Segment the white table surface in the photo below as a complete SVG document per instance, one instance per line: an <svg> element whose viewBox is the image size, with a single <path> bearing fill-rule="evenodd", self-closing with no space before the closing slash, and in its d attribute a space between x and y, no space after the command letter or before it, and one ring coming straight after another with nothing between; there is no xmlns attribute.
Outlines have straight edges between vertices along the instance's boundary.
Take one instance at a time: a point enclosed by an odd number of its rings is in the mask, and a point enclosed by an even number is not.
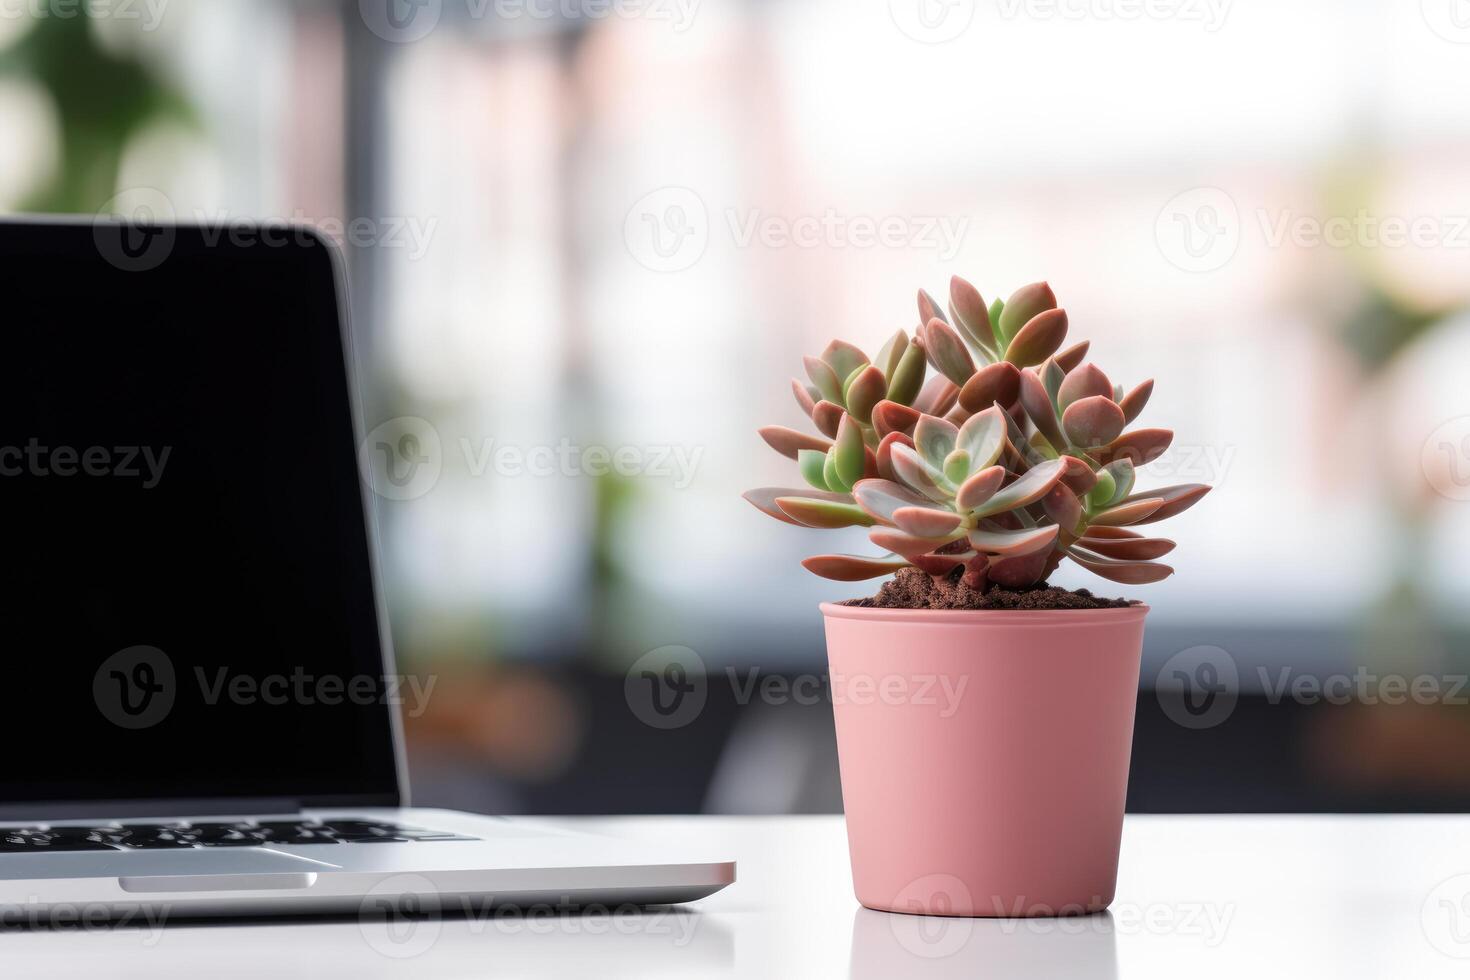
<svg viewBox="0 0 1470 980"><path fill-rule="evenodd" d="M840 817L747 818L665 817L579 820L585 829L726 853L739 861L738 883L684 911L553 919L470 917L416 921L390 936L387 923L339 919L203 925L198 923L0 930L0 977L130 978L519 977L854 977L886 980L929 977L1162 978L1470 978L1470 817L1130 817L1126 823L1118 897L1108 915L1064 920L928 919L867 911L852 898L843 824Z"/></svg>

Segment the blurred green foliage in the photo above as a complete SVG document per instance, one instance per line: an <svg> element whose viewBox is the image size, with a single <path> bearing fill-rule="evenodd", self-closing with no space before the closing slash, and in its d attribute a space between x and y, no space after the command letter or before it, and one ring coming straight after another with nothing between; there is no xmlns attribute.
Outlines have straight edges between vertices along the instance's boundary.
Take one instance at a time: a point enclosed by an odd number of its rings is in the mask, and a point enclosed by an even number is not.
<svg viewBox="0 0 1470 980"><path fill-rule="evenodd" d="M41 16L17 43L0 52L0 77L22 77L40 85L50 97L58 115L61 159L49 182L23 203L26 210L38 212L95 212L118 192L117 182L123 154L130 140L148 126L167 119L192 126L197 120L187 100L142 58L109 50L98 37L90 15L70 17Z"/></svg>

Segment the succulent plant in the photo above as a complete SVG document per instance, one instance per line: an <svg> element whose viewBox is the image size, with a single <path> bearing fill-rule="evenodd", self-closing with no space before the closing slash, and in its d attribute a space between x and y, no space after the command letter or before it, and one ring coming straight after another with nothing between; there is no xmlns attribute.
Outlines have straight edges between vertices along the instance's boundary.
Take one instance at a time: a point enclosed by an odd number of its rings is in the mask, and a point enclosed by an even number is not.
<svg viewBox="0 0 1470 980"><path fill-rule="evenodd" d="M1159 428L1128 428L1143 410L1154 388L1151 379L1125 391L1087 358L1087 341L1064 349L1069 319L1046 282L1029 285L988 307L970 282L954 277L947 312L926 292L918 294L919 326L912 336L899 330L871 360L854 345L834 340L820 356L804 359L808 383L793 379L793 393L819 436L776 425L759 430L768 444L797 463L807 488L760 488L744 495L756 507L780 521L813 528L863 527L884 556L817 555L802 562L808 570L831 579L856 582L913 566L937 576L961 573L971 588L1024 587L1043 581L1066 559L1116 583L1153 583L1173 573L1157 560L1174 549L1174 542L1131 529L1176 515L1198 501L1210 487L1193 483L1143 491L1134 487L1137 470L1167 450L1173 433Z"/></svg>

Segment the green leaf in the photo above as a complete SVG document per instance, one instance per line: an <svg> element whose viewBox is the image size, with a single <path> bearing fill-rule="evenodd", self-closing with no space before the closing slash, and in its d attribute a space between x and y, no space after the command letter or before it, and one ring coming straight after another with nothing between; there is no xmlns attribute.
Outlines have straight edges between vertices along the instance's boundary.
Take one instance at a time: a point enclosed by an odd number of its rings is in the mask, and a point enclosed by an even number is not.
<svg viewBox="0 0 1470 980"><path fill-rule="evenodd" d="M901 357L889 383L887 399L902 405L911 405L923 386L926 372L926 357L921 345L910 343Z"/></svg>
<svg viewBox="0 0 1470 980"><path fill-rule="evenodd" d="M956 449L947 456L943 463L943 471L946 478L958 488L969 477L971 470L971 458L969 453L962 449Z"/></svg>
<svg viewBox="0 0 1470 980"><path fill-rule="evenodd" d="M824 452L814 450L804 449L799 451L798 456L799 470L804 479L815 489L829 492L832 488L827 484L824 475L824 466L828 455Z"/></svg>
<svg viewBox="0 0 1470 980"><path fill-rule="evenodd" d="M864 442L861 429L857 421L846 414L840 423L835 443L831 452L834 470L843 490L849 490L863 477L866 463Z"/></svg>
<svg viewBox="0 0 1470 980"><path fill-rule="evenodd" d="M832 490L843 492L850 492L851 486L843 483L838 475L836 464L836 445L826 453L823 464L822 477L825 484Z"/></svg>
<svg viewBox="0 0 1470 980"><path fill-rule="evenodd" d="M775 502L782 512L804 526L825 529L833 529L853 526L870 527L876 523L871 516L854 504L799 497L778 497Z"/></svg>
<svg viewBox="0 0 1470 980"><path fill-rule="evenodd" d="M1116 494L1117 486L1115 476L1106 467L1096 472L1097 482L1087 496L1088 510L1100 510L1106 508L1113 500Z"/></svg>

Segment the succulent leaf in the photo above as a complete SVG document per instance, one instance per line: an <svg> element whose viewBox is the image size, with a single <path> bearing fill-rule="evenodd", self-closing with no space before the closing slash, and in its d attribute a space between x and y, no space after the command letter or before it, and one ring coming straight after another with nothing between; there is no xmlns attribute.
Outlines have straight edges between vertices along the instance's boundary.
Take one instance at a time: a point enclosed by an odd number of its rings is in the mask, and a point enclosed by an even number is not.
<svg viewBox="0 0 1470 980"><path fill-rule="evenodd" d="M901 484L887 479L879 478L859 481L853 489L852 495L857 505L878 521L894 524L896 511L903 508L933 507L932 501Z"/></svg>
<svg viewBox="0 0 1470 980"><path fill-rule="evenodd" d="M936 318L944 320L943 308L927 291L921 288L918 292L919 323L923 325Z"/></svg>
<svg viewBox="0 0 1470 980"><path fill-rule="evenodd" d="M1154 386L1154 382L1151 378L1137 386L1120 400L1120 406L1123 410L1128 424L1134 422L1142 412L1152 393Z"/></svg>
<svg viewBox="0 0 1470 980"><path fill-rule="evenodd" d="M923 555L958 539L963 534L948 536L920 537L890 528L882 527L875 527L869 530L869 539L877 546L905 557Z"/></svg>
<svg viewBox="0 0 1470 980"><path fill-rule="evenodd" d="M969 282L955 275L951 280L950 288L951 302L956 327L978 348L986 353L993 361L999 349L992 330L988 310L978 290Z"/></svg>
<svg viewBox="0 0 1470 980"><path fill-rule="evenodd" d="M924 388L913 402L913 407L922 413L941 417L948 413L957 401L959 388L943 376L936 376L925 383Z"/></svg>
<svg viewBox="0 0 1470 980"><path fill-rule="evenodd" d="M1110 499L1103 503L1108 504L1120 502L1132 492L1136 477L1136 471L1130 460L1125 458L1111 462L1101 469L1112 477L1116 487Z"/></svg>
<svg viewBox="0 0 1470 980"><path fill-rule="evenodd" d="M928 415L920 417L913 434L915 446L920 456L937 471L943 472L945 459L955 449L960 429L945 420Z"/></svg>
<svg viewBox="0 0 1470 980"><path fill-rule="evenodd" d="M1152 523L1172 517L1190 508L1201 499L1211 490L1211 486L1200 484L1186 484L1148 490L1125 498L1122 503L1127 504L1136 502L1142 499L1158 499L1163 501L1162 505L1147 518L1135 523Z"/></svg>
<svg viewBox="0 0 1470 980"><path fill-rule="evenodd" d="M1004 304L999 319L997 334L1005 345L1034 317L1045 310L1056 308L1057 300L1049 285L1045 281L1021 287Z"/></svg>
<svg viewBox="0 0 1470 980"><path fill-rule="evenodd" d="M906 566L907 562L900 560L887 560L847 555L817 555L803 560L801 565L809 571L821 577L838 581L859 581L888 575Z"/></svg>
<svg viewBox="0 0 1470 980"><path fill-rule="evenodd" d="M903 445L912 449L914 445L912 438L907 434L900 432L890 432L882 437L875 455L875 467L878 476L886 480L898 481L898 477L892 466L892 448L896 445Z"/></svg>
<svg viewBox="0 0 1470 980"><path fill-rule="evenodd" d="M843 483L838 475L836 465L836 455L835 446L824 455L822 474L822 479L826 486L835 491L846 492L851 491L851 486Z"/></svg>
<svg viewBox="0 0 1470 980"><path fill-rule="evenodd" d="M1171 576L1174 570L1169 566L1148 562L1120 561L1109 559L1100 555L1091 554L1082 549L1074 547L1067 550L1067 554L1081 566L1098 575L1120 584L1150 584Z"/></svg>
<svg viewBox="0 0 1470 980"><path fill-rule="evenodd" d="M1061 457L1065 469L1061 480L1079 496L1087 494L1096 486L1098 479L1091 466L1077 457L1068 455Z"/></svg>
<svg viewBox="0 0 1470 980"><path fill-rule="evenodd" d="M856 419L844 414L840 423L835 442L829 453L834 461L834 468L842 489L849 489L864 477L866 468L865 447L861 429Z"/></svg>
<svg viewBox="0 0 1470 980"><path fill-rule="evenodd" d="M822 399L838 404L841 400L841 382L835 371L824 361L818 358L807 356L802 359L808 376L820 394Z"/></svg>
<svg viewBox="0 0 1470 980"><path fill-rule="evenodd" d="M860 422L868 425L871 421L873 408L886 396L887 384L882 371L875 366L870 365L859 370L847 388L846 395L847 411Z"/></svg>
<svg viewBox="0 0 1470 980"><path fill-rule="evenodd" d="M1170 430L1153 428L1135 430L1123 434L1097 453L1097 458L1105 464L1118 459L1129 459L1136 468L1155 460L1167 450L1172 441L1173 434Z"/></svg>
<svg viewBox="0 0 1470 980"><path fill-rule="evenodd" d="M1083 448L1088 448L1108 444L1122 433L1125 421L1122 409L1107 396L1089 396L1071 403L1064 411L1062 421L1064 431L1071 444Z"/></svg>
<svg viewBox="0 0 1470 980"><path fill-rule="evenodd" d="M1030 371L1021 371L1020 401L1027 416L1040 434L1055 448L1059 450L1066 447L1067 441L1060 426L1053 403L1036 374Z"/></svg>
<svg viewBox="0 0 1470 980"><path fill-rule="evenodd" d="M926 372L926 356L920 343L909 343L900 358L889 380L887 399L902 405L911 405L922 389Z"/></svg>
<svg viewBox="0 0 1470 980"><path fill-rule="evenodd" d="M1094 526L1109 526L1120 527L1135 524L1149 517L1162 506L1163 501L1156 498L1146 498L1127 503L1117 504L1091 517L1088 522Z"/></svg>
<svg viewBox="0 0 1470 980"><path fill-rule="evenodd" d="M865 511L851 503L822 500L798 496L776 498L775 505L786 515L802 525L813 528L830 529L854 526L871 527L875 522Z"/></svg>
<svg viewBox="0 0 1470 980"><path fill-rule="evenodd" d="M944 321L936 317L928 321L923 331L923 344L931 364L943 375L957 386L962 385L974 374L976 369L973 358L956 332Z"/></svg>
<svg viewBox="0 0 1470 980"><path fill-rule="evenodd" d="M775 503L778 498L788 498L801 497L825 501L846 502L852 500L848 495L832 493L824 491L799 488L766 487L748 491L742 495L747 501L767 515L789 524L799 524L793 520Z"/></svg>
<svg viewBox="0 0 1470 980"><path fill-rule="evenodd" d="M820 393L814 388L804 384L797 379L792 378L792 390L796 400L802 411L804 416L810 418L815 406L816 401L820 398Z"/></svg>
<svg viewBox="0 0 1470 980"><path fill-rule="evenodd" d="M813 488L823 491L831 491L824 476L827 453L814 450L800 450L798 454L799 471L803 477Z"/></svg>
<svg viewBox="0 0 1470 980"><path fill-rule="evenodd" d="M1071 488L1061 481L1042 498L1042 505L1046 514L1059 527L1071 533L1075 533L1081 524L1083 516L1083 507L1081 501Z"/></svg>
<svg viewBox="0 0 1470 980"><path fill-rule="evenodd" d="M938 485L943 476L928 465L915 449L901 444L894 444L891 449L892 466L900 482L934 501L947 502L950 495Z"/></svg>
<svg viewBox="0 0 1470 980"><path fill-rule="evenodd" d="M1109 469L1103 468L1096 472L1094 485L1088 496L1089 509L1096 511L1104 510L1118 497L1115 477Z"/></svg>
<svg viewBox="0 0 1470 980"><path fill-rule="evenodd" d="M955 504L963 512L973 511L987 502L1000 488L1006 474L1004 467L992 466L974 474L961 485L956 495Z"/></svg>
<svg viewBox="0 0 1470 980"><path fill-rule="evenodd" d="M886 382L890 380L909 344L907 332L899 329L882 347L873 363L882 371Z"/></svg>
<svg viewBox="0 0 1470 980"><path fill-rule="evenodd" d="M759 435L774 449L782 455L794 460L798 458L798 452L803 449L825 452L831 444L829 440L788 428L784 426L767 426L758 430Z"/></svg>
<svg viewBox="0 0 1470 980"><path fill-rule="evenodd" d="M869 361L863 351L854 345L845 341L833 340L822 353L821 360L830 366L838 379L847 379L859 368L867 365Z"/></svg>
<svg viewBox="0 0 1470 980"><path fill-rule="evenodd" d="M1005 556L1022 555L1041 549L1048 549L1055 543L1060 529L1055 524L1039 528L1001 531L981 529L971 529L968 534L968 539L972 547L987 554Z"/></svg>
<svg viewBox="0 0 1470 980"><path fill-rule="evenodd" d="M982 470L995 464L1006 444L1008 423L1003 412L993 405L968 419L957 433L956 446L969 454L971 470Z"/></svg>
<svg viewBox="0 0 1470 980"><path fill-rule="evenodd" d="M842 419L846 414L841 405L828 400L824 399L817 403L812 414L813 422L822 433L830 438L836 439L839 426Z"/></svg>
<svg viewBox="0 0 1470 980"><path fill-rule="evenodd" d="M1057 354L1054 359L1063 374L1072 371L1082 363L1090 347L1090 341L1084 340Z"/></svg>
<svg viewBox="0 0 1470 980"><path fill-rule="evenodd" d="M885 399L875 404L871 417L872 425L881 438L892 432L912 433L921 416L917 410L890 400Z"/></svg>
<svg viewBox="0 0 1470 980"><path fill-rule="evenodd" d="M1015 589L1024 588L1035 584L1044 577L1051 552L1044 548L1024 554L991 560L987 573L990 581L1003 587Z"/></svg>
<svg viewBox="0 0 1470 980"><path fill-rule="evenodd" d="M1077 545L1103 557L1116 560L1133 561L1150 561L1163 557L1175 549L1175 543L1169 539L1136 537L1128 538L1110 538L1094 537L1090 532L1078 540Z"/></svg>
<svg viewBox="0 0 1470 980"><path fill-rule="evenodd" d="M894 513L894 521L900 530L920 538L939 538L947 536L961 524L963 518L951 511L938 509L925 505L898 508Z"/></svg>
<svg viewBox="0 0 1470 980"><path fill-rule="evenodd" d="M1093 364L1087 363L1066 374L1059 387L1057 395L1057 403L1059 410L1064 411L1073 403L1087 397L1100 396L1111 399L1113 391L1112 383L1102 371Z"/></svg>
<svg viewBox="0 0 1470 980"><path fill-rule="evenodd" d="M1015 365L1003 360L979 369L964 385L959 392L958 401L961 406L971 413L979 412L995 404L1009 407L1015 403L1019 394L1022 374Z"/></svg>
<svg viewBox="0 0 1470 980"><path fill-rule="evenodd" d="M1057 360L1053 358L1048 360L1043 366L1039 373L1045 390L1053 406L1053 410L1060 412L1057 407L1060 387L1065 378L1066 373Z"/></svg>
<svg viewBox="0 0 1470 980"><path fill-rule="evenodd" d="M947 480L956 487L962 484L969 476L971 472L971 458L969 453L963 449L955 449L944 460L942 470Z"/></svg>
<svg viewBox="0 0 1470 980"><path fill-rule="evenodd" d="M984 517L1008 511L1031 504L1045 496L1060 479L1065 465L1058 460L1052 460L1040 464L1025 473L1012 483L998 491L984 504L975 510L976 515Z"/></svg>
<svg viewBox="0 0 1470 980"><path fill-rule="evenodd" d="M1020 367L1027 367L1040 364L1056 352L1067 337L1068 319L1065 310L1059 309L1043 310L1021 327L1006 348L1005 360Z"/></svg>

